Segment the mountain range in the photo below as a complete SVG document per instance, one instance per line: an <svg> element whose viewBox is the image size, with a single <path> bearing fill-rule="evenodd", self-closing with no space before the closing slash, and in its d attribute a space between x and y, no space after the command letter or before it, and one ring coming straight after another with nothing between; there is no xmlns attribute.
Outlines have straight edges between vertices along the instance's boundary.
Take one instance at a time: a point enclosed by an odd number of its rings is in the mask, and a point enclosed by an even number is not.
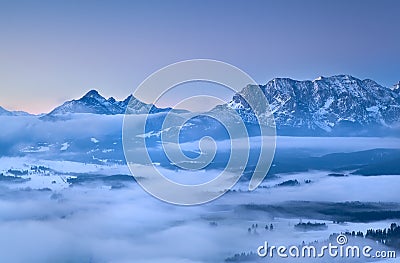
<svg viewBox="0 0 400 263"><path fill-rule="evenodd" d="M147 104L135 98L131 95L122 101L118 101L112 97L107 99L102 96L95 90L91 90L81 98L76 100L67 101L60 106L56 108L43 117L54 117L67 114L74 113L87 113L109 115L123 114L127 113L132 114L142 114L150 112L153 113L162 112L171 110L171 108L157 108L155 105Z"/></svg>
<svg viewBox="0 0 400 263"><path fill-rule="evenodd" d="M299 81L287 78L276 78L263 85L259 85L269 103L274 116L278 135L368 135L373 134L380 135L398 133L400 125L400 82L390 88L384 87L369 79L362 80L348 75L338 75L329 77L320 77L314 80ZM114 115L127 113L132 114L155 113L171 111L171 108L159 108L154 105L144 103L130 95L125 100L119 101L112 97L107 99L101 96L96 90L92 90L79 99L68 101L41 117L42 120L57 120L68 114L83 113ZM223 105L217 106L214 110L223 111L228 108L235 109L247 125L255 124L256 118L252 110L243 98L252 96L252 86L248 86L233 96L232 100ZM16 116L28 114L21 112L11 112L0 107L0 115ZM183 111L174 110L177 114Z"/></svg>
<svg viewBox="0 0 400 263"><path fill-rule="evenodd" d="M338 75L330 77L320 77L312 81L299 81L286 78L277 78L270 81L266 84L260 86L269 103L274 116L278 133L283 134L328 134L363 134L391 132L398 129L400 124L400 94L399 83L390 88L384 87L369 79L361 80L348 75ZM236 109L247 123L254 121L254 115L243 97L251 96L251 87L250 85L234 96L227 106Z"/></svg>

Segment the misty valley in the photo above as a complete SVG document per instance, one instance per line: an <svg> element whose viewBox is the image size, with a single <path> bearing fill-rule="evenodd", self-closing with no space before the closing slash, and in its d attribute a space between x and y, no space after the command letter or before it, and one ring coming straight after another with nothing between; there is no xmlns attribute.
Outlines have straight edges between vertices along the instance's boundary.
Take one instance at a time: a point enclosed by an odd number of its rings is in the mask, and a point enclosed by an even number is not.
<svg viewBox="0 0 400 263"><path fill-rule="evenodd" d="M0 137L0 227L1 257L4 262L252 262L286 262L287 258L258 256L257 249L264 244L292 247L296 250L313 246L316 250L343 239L350 245L369 246L376 252L399 252L400 198L397 191L400 185L400 146L399 129L400 89L383 87L371 80L360 80L348 75L317 78L312 81L297 81L289 79L275 79L260 87L271 107L257 107L260 114L256 116L244 98L252 99L255 86L247 86L226 103L197 116L191 112L147 104L131 96L122 101L104 98L94 89L79 99L68 101L46 114L37 115L0 109L1 132ZM202 205L187 206L173 205L155 198L141 187L140 181L152 181L153 169L159 171L163 177L178 184L198 186L216 180L223 171L226 182L235 186L224 189L210 188L200 193L222 195L217 199ZM395 262L396 258L368 257L333 258L304 257L296 258L296 262ZM252 179L261 172L256 169L261 162L270 171L254 191L249 191ZM248 135L228 133L240 122ZM183 153L182 159L170 160L171 155ZM204 136L212 137L212 144L201 141ZM233 150L240 154L230 161ZM183 169L182 165L188 167L201 167L201 169ZM275 155L267 157L261 154L266 151ZM262 133L264 126L273 132ZM243 156L249 157L243 165ZM275 119L271 121L270 109Z"/></svg>
<svg viewBox="0 0 400 263"><path fill-rule="evenodd" d="M11 125L2 129L2 156L0 160L0 200L2 258L23 262L53 262L63 258L62 262L125 262L133 259L137 262L258 262L285 262L281 257L261 258L256 255L257 247L267 241L272 244L301 246L305 244L317 244L321 246L340 233L347 233L351 244L368 244L377 250L399 250L399 235L381 238L366 233L370 231L380 231L400 222L400 199L397 193L400 182L399 170L400 140L396 138L366 137L292 137L278 136L275 156L267 177L255 191L249 192L248 186L255 160L251 158L240 181L223 196L204 205L189 207L171 205L157 200L138 186L125 163L120 136L121 116L94 115L88 114L57 122L42 122L34 116L4 117L13 120ZM211 180L221 172L229 154L229 144L224 140L219 140L217 157L204 169L196 172L179 170L161 154L158 143L149 141L148 149L157 167L170 179L189 184ZM198 152L198 142L185 142L181 145L186 154L195 156ZM251 155L257 155L257 138L251 138ZM329 258L304 259L304 262L331 262ZM349 258L347 262L365 262L363 258ZM89 119L95 124L88 127L83 126ZM16 253L22 249L30 253ZM374 263L380 259L368 259Z"/></svg>

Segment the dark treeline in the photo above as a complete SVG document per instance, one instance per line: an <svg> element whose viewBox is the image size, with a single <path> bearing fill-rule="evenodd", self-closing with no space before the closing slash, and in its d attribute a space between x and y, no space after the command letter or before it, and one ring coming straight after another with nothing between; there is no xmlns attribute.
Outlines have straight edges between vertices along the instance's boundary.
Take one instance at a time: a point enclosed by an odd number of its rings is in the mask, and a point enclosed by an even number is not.
<svg viewBox="0 0 400 263"><path fill-rule="evenodd" d="M377 229L375 230L371 229L367 230L365 237L379 242L388 246L396 248L400 248L400 227L396 223L392 223L390 227L391 228L383 229Z"/></svg>
<svg viewBox="0 0 400 263"><path fill-rule="evenodd" d="M395 248L400 250L400 226L395 223L392 223L389 228L381 229L371 229L367 230L365 235L362 231L349 231L342 233L348 236L363 238L367 238L378 242L387 246ZM254 251L250 251L252 252L247 252L238 253L232 256L225 259L225 262L259 262L260 258ZM306 225L324 225L319 223L302 223L296 224L301 226ZM329 235L329 241L336 240L338 233ZM249 233L251 233L251 228L256 229L257 225L256 224L249 228ZM319 243L319 241L315 241L308 244L309 245L315 245ZM299 247L307 245L304 241L303 241ZM265 228L268 229L268 224Z"/></svg>

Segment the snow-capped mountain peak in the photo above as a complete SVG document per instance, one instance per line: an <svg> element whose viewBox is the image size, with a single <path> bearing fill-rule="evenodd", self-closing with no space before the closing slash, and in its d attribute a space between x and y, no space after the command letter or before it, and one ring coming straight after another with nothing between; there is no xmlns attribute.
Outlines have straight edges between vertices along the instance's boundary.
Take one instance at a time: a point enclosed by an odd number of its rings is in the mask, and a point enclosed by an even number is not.
<svg viewBox="0 0 400 263"><path fill-rule="evenodd" d="M103 98L99 93L97 90L90 90L90 91L86 93L83 97L83 98L87 97L88 98L95 98L100 99L98 98L102 99Z"/></svg>
<svg viewBox="0 0 400 263"><path fill-rule="evenodd" d="M70 113L85 113L104 114L108 115L115 114L121 114L125 112L126 105L118 101L113 98L108 99L108 100L103 97L95 90L91 90L78 100L74 100L68 101L56 108L46 116L60 115Z"/></svg>
<svg viewBox="0 0 400 263"><path fill-rule="evenodd" d="M276 78L260 86L270 105L271 110L274 114L277 129L284 133L296 133L300 130L304 133L334 133L338 130L349 129L369 132L370 129L378 127L390 127L400 125L400 94L393 89L386 88L369 79L361 80L350 75L337 75L329 77L320 77L313 80L299 81L287 78ZM227 105L239 112L244 120L251 123L254 119L254 115L248 107L241 94L247 94L250 87L246 87L231 100Z"/></svg>
<svg viewBox="0 0 400 263"><path fill-rule="evenodd" d="M49 118L53 118L57 116L73 113L87 113L109 115L123 114L127 113L132 114L142 114L150 112L151 113L166 111L170 110L169 108L163 109L158 108L153 105L144 103L131 95L125 99L121 101L116 100L115 98L111 97L107 99L100 95L98 91L94 90L91 90L79 99L68 101L56 108L47 115L42 118L44 119Z"/></svg>

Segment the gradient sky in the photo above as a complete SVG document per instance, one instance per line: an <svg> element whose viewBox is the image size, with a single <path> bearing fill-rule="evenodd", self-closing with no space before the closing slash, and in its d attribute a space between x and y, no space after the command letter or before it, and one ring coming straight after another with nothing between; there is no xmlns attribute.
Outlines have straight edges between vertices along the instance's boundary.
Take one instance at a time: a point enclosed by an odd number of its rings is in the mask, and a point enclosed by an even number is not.
<svg viewBox="0 0 400 263"><path fill-rule="evenodd" d="M385 86L390 86L400 81L400 24L399 19L400 1L327 1L183 1L77 1L0 1L0 105L8 109L23 110L34 113L47 112L65 100L79 97L91 89L97 89L101 94L121 99L129 95L149 75L160 68L178 61L197 58L209 58L228 62L244 70L258 82L262 84L275 77L288 77L296 79L314 79L321 75L350 74L363 79L370 78Z"/></svg>

